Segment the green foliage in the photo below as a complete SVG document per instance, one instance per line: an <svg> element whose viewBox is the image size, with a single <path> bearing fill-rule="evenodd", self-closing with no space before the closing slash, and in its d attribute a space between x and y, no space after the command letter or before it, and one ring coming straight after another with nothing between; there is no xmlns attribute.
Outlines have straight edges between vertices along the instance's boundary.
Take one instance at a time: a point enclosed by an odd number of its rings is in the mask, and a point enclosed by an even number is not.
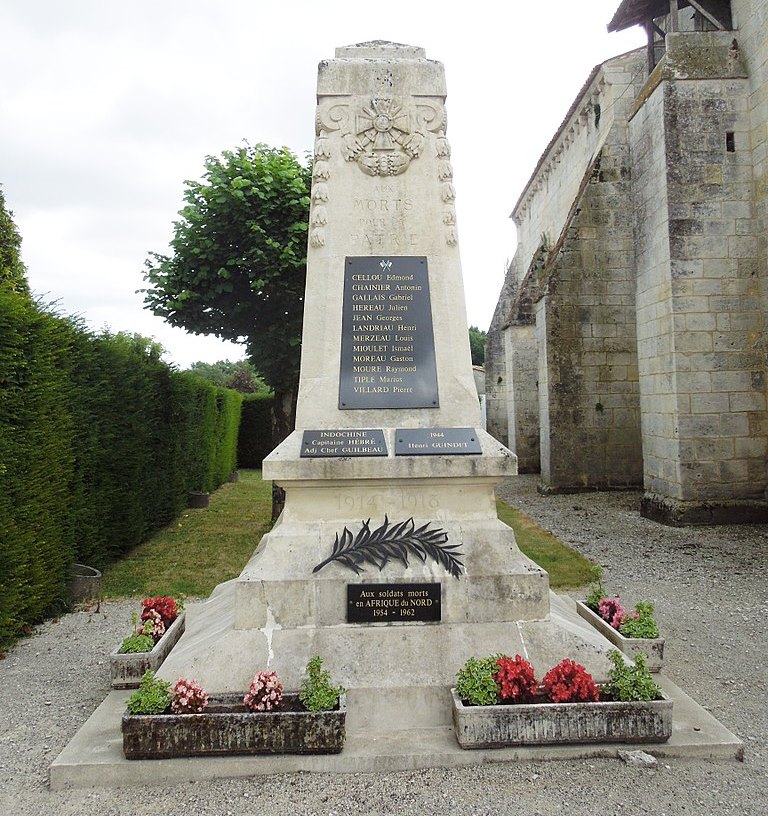
<svg viewBox="0 0 768 816"><path fill-rule="evenodd" d="M0 187L0 284L5 284L13 291L28 295L29 293L25 267L21 260L20 252L21 238L12 219L12 213L6 209L5 201L1 186Z"/></svg>
<svg viewBox="0 0 768 816"><path fill-rule="evenodd" d="M584 604L597 613L600 600L608 595L603 580L604 571L602 566L595 564L591 570L590 581L587 595Z"/></svg>
<svg viewBox="0 0 768 816"><path fill-rule="evenodd" d="M263 394L271 394L270 389L250 362L245 359L234 363L227 360L214 363L196 362L191 365L188 372L220 387L230 388L244 394L258 393Z"/></svg>
<svg viewBox="0 0 768 816"><path fill-rule="evenodd" d="M528 557L548 572L550 588L555 589L580 586L587 581L593 563L574 550L568 547L547 531L543 529L519 509L511 507L501 500L496 500L498 519L513 529L518 547Z"/></svg>
<svg viewBox="0 0 768 816"><path fill-rule="evenodd" d="M146 262L145 304L155 315L196 334L210 334L237 342L246 341L249 358L271 387L280 392L294 389L298 375L306 266L306 252L311 172L287 149L245 145L218 157L207 156L202 182L187 181L183 206L171 243L173 254L168 256L152 253Z"/></svg>
<svg viewBox="0 0 768 816"><path fill-rule="evenodd" d="M651 602L638 602L635 608L638 618L628 616L624 618L619 628L619 632L625 637L632 638L643 638L654 639L659 637L659 627L653 616L654 606Z"/></svg>
<svg viewBox="0 0 768 816"><path fill-rule="evenodd" d="M76 561L101 568L144 540L179 514L191 489L213 490L235 470L241 395L172 370L160 360L162 349L153 341L134 335L91 334L76 321L53 315L7 282L0 283L0 560L0 644L10 643L24 628L65 605L69 565Z"/></svg>
<svg viewBox="0 0 768 816"><path fill-rule="evenodd" d="M268 394L254 394L243 397L241 416L240 429L238 440L237 459L238 467L245 468L261 468L263 459L272 451L272 411L273 397Z"/></svg>
<svg viewBox="0 0 768 816"><path fill-rule="evenodd" d="M337 706L340 695L346 691L341 685L336 687L331 684L330 673L322 668L323 659L315 655L309 661L306 668L306 675L302 680L299 695L300 701L308 711L316 712L333 710Z"/></svg>
<svg viewBox="0 0 768 816"><path fill-rule="evenodd" d="M127 708L131 714L161 714L169 707L173 697L170 687L170 682L157 679L152 671L147 671L142 677L139 687L127 701Z"/></svg>
<svg viewBox="0 0 768 816"><path fill-rule="evenodd" d="M150 635L142 634L135 634L125 638L122 642L118 651L121 654L129 654L150 652L154 647L155 641Z"/></svg>
<svg viewBox="0 0 768 816"><path fill-rule="evenodd" d="M74 463L73 426L69 410L72 333L70 326L59 318L37 307L25 293L18 291L12 282L3 281L0 287L0 646L9 642L28 625L41 619L51 607L64 608L69 565L74 561L74 535L70 515L71 499L69 494Z"/></svg>
<svg viewBox="0 0 768 816"><path fill-rule="evenodd" d="M485 358L485 345L487 336L486 332L481 330L475 326L470 326L468 330L472 364L478 366L483 366Z"/></svg>
<svg viewBox="0 0 768 816"><path fill-rule="evenodd" d="M605 695L616 701L648 701L661 698L661 690L648 672L646 655L636 654L634 660L634 665L628 665L621 654L613 649L608 656L613 665L608 675L608 680L602 691Z"/></svg>
<svg viewBox="0 0 768 816"><path fill-rule="evenodd" d="M493 705L499 703L499 687L494 678L494 674L498 671L497 662L500 655L492 655L484 658L470 657L457 674L456 687L456 692L463 702L473 705Z"/></svg>
<svg viewBox="0 0 768 816"><path fill-rule="evenodd" d="M209 508L202 510L187 510L144 543L132 549L118 561L106 568L103 575L102 590L104 598L125 597L140 599L156 595L172 595L177 601L177 610L181 593L193 597L207 597L218 584L238 576L256 548L263 534L270 530L271 508L271 482L262 480L260 471L240 470L238 482L229 481L211 495Z"/></svg>

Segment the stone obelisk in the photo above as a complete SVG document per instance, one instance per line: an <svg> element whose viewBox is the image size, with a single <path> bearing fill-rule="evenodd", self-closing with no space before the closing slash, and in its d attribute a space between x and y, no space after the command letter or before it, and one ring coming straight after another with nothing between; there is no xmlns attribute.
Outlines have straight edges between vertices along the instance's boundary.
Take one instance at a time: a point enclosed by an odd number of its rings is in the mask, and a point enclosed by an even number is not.
<svg viewBox="0 0 768 816"><path fill-rule="evenodd" d="M450 722L449 687L466 657L501 652L528 656L540 674L566 656L578 658L599 675L604 673L604 657L551 616L547 574L518 551L512 530L497 520L493 487L516 470L516 457L482 430L471 365L457 230L453 177L446 122L444 69L417 47L377 41L337 49L335 59L320 63L301 371L295 432L264 460L263 474L286 489L285 510L238 579L216 590L194 634L193 626L161 670L169 678L182 669L211 689L244 689L256 669L276 669L287 688L295 688L310 656L320 654L336 679L349 689L348 729L438 726Z"/></svg>

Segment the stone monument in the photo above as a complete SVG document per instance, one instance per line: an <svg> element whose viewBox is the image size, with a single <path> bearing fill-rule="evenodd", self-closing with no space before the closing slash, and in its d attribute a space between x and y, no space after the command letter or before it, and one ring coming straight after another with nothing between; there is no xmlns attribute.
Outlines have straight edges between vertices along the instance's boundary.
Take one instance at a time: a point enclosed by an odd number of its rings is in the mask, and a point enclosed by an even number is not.
<svg viewBox="0 0 768 816"><path fill-rule="evenodd" d="M348 730L441 726L451 722L449 688L466 658L500 652L528 656L539 675L565 657L577 658L599 677L605 675L604 653L551 608L547 574L519 551L512 530L497 519L493 487L516 470L516 456L479 428L480 408L471 365L454 202L456 198L446 126L444 69L417 47L377 41L337 49L335 59L320 63L302 355L296 430L264 460L263 473L286 489L285 509L237 580L218 587L160 672L164 677L195 676L210 690L244 690L256 669L277 670L286 688L296 688L309 657L321 654L335 679L349 689Z"/></svg>

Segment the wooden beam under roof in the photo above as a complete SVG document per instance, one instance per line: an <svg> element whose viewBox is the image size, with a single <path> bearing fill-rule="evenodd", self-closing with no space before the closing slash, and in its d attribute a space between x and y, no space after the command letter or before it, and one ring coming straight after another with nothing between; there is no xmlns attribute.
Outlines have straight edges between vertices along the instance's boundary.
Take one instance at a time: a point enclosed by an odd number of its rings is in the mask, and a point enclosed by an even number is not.
<svg viewBox="0 0 768 816"><path fill-rule="evenodd" d="M717 28L723 30L730 30L732 26L730 0L677 0L676 4L674 0L623 0L607 27L609 32L620 31L635 25L645 26L648 20L652 20L672 13L675 5L679 8L692 7L700 14Z"/></svg>

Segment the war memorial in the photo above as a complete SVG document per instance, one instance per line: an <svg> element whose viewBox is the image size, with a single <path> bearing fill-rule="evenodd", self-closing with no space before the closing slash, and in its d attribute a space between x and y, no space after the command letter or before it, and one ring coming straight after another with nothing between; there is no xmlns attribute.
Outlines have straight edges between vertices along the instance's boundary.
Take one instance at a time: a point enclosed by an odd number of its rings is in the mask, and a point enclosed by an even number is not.
<svg viewBox="0 0 768 816"><path fill-rule="evenodd" d="M598 679L606 676L610 643L581 620L569 603L550 592L547 574L518 550L513 531L496 518L494 487L516 472L516 456L482 429L469 352L450 150L447 136L444 68L417 47L377 41L339 48L319 68L301 370L295 431L264 460L263 475L285 488L285 509L238 578L219 586L207 601L189 608L186 631L158 673L164 678L195 677L209 690L245 690L256 669L276 670L287 689L297 688L303 668L317 654L347 690L347 743L338 756L223 757L167 761L151 767L154 782L309 770L337 772L391 770L503 760L587 755L579 745L462 752L451 730L451 689L458 669L471 655L523 654L540 674L566 656L584 665ZM128 693L113 691L51 767L51 787L139 784L148 777L148 760L126 762L120 750L120 719ZM673 736L663 749L668 755L732 756L738 740L663 676L659 682L675 705Z"/></svg>

